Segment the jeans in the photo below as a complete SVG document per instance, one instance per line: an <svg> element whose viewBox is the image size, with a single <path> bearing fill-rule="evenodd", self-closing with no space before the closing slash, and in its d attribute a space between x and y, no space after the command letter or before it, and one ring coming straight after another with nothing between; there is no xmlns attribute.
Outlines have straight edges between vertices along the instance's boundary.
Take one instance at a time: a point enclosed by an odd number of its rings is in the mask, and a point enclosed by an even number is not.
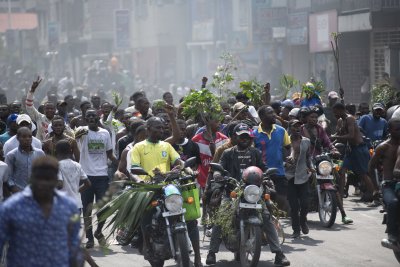
<svg viewBox="0 0 400 267"><path fill-rule="evenodd" d="M308 182L301 184L294 184L294 178L288 181L288 199L290 207L291 212L290 212L292 223L292 228L294 232L300 232L300 224L304 224L307 221L308 205L309 183Z"/></svg>
<svg viewBox="0 0 400 267"><path fill-rule="evenodd" d="M383 200L386 206L387 214L387 226L388 234L395 235L396 237L399 233L398 232L398 222L400 218L398 218L400 209L399 201L394 191L396 183L395 182L391 182L384 185L383 184L382 190L383 196Z"/></svg>
<svg viewBox="0 0 400 267"><path fill-rule="evenodd" d="M269 246L272 253L275 253L282 252L278 237L278 234L276 230L270 214L268 210L268 209L265 208L262 213L262 221L263 219L262 231L263 231L267 234L268 238ZM214 253L218 253L220 244L221 244L222 240L222 234L221 227L217 225L214 225L212 229L209 252Z"/></svg>
<svg viewBox="0 0 400 267"><path fill-rule="evenodd" d="M107 190L109 185L109 181L108 176L87 176L91 183L91 186L81 193L81 197L83 206L84 224L85 224L86 236L89 240L93 240L92 217L91 218L94 198L97 204L104 196ZM102 229L105 223L105 221L99 222L97 228L96 232L101 232Z"/></svg>

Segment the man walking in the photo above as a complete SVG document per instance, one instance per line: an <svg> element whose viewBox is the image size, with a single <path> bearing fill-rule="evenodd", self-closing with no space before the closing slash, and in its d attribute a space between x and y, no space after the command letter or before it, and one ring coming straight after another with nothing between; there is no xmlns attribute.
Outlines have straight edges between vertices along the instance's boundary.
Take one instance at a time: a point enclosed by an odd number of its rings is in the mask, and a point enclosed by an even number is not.
<svg viewBox="0 0 400 267"><path fill-rule="evenodd" d="M79 219L78 210L73 200L56 190L57 182L58 164L57 160L51 157L39 157L32 162L31 185L27 187L21 192L13 196L0 206L0 252L7 241L9 244L7 263L8 266L40 267L66 267L71 266L70 263L76 261L79 254Z"/></svg>
<svg viewBox="0 0 400 267"><path fill-rule="evenodd" d="M255 136L254 141L255 147L262 151L263 161L267 168L277 168L278 170L276 175L271 178L275 185L277 193L277 201L278 207L282 210L288 211L287 194L287 181L283 164L285 156L290 154L291 143L290 138L286 130L282 127L275 124L276 120L274 111L271 106L263 105L258 111L258 113L261 123L254 133Z"/></svg>
<svg viewBox="0 0 400 267"><path fill-rule="evenodd" d="M111 138L107 130L99 128L99 117L95 109L87 109L85 116L88 125L77 130L76 137L81 153L79 162L89 179L92 186L86 190L81 194L82 200L84 217L87 241L86 248L93 248L94 244L94 236L103 247L105 244L105 239L102 230L105 222L99 222L99 223L93 236L91 213L94 197L98 203L105 194L108 188L108 174L107 159L109 159L117 165L117 160L113 154Z"/></svg>
<svg viewBox="0 0 400 267"><path fill-rule="evenodd" d="M17 130L17 138L19 142L19 146L9 152L6 156L5 160L8 166L9 174L9 179L8 183L11 189L12 193L15 193L23 190L29 183L29 179L31 176L31 169L32 163L35 159L45 155L43 151L32 146L32 133L30 129L25 127L23 127Z"/></svg>

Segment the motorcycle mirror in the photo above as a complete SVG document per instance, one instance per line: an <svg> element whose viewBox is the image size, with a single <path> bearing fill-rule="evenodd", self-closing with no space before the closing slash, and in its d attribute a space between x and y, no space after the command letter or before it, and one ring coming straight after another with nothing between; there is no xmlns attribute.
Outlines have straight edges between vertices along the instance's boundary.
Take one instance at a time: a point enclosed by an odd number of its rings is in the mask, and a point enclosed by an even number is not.
<svg viewBox="0 0 400 267"><path fill-rule="evenodd" d="M135 175L148 175L148 174L143 168L139 167L133 167L135 168L131 168L131 173Z"/></svg>
<svg viewBox="0 0 400 267"><path fill-rule="evenodd" d="M197 160L197 158L196 157L192 157L188 159L187 159L184 164L184 168L191 167L192 167L196 164Z"/></svg>
<svg viewBox="0 0 400 267"><path fill-rule="evenodd" d="M264 173L268 176L271 176L276 174L278 170L277 168L270 168Z"/></svg>
<svg viewBox="0 0 400 267"><path fill-rule="evenodd" d="M222 173L223 174L227 173L226 172L226 170L222 167L223 166L217 163L210 163L211 170L214 171L218 171Z"/></svg>

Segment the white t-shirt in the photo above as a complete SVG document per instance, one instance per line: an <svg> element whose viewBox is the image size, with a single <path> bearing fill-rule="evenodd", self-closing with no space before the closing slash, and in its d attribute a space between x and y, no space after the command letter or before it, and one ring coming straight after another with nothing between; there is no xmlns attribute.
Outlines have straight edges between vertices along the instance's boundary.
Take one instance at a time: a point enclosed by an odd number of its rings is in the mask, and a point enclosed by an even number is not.
<svg viewBox="0 0 400 267"><path fill-rule="evenodd" d="M82 208L82 203L80 193L79 194L80 181L88 179L80 164L70 159L67 159L59 161L59 170L58 177L59 175L59 180L63 180L63 187L62 191L64 191L76 201L78 208Z"/></svg>
<svg viewBox="0 0 400 267"><path fill-rule="evenodd" d="M4 157L5 156L12 150L18 147L19 146L19 142L17 139L16 135L15 135L9 139L9 140L5 142L3 149L4 153ZM40 140L33 136L32 137L32 147L42 150L42 144Z"/></svg>
<svg viewBox="0 0 400 267"><path fill-rule="evenodd" d="M7 164L2 161L0 161L0 202L2 202L4 197L3 194L3 183L7 182L8 180L8 168Z"/></svg>
<svg viewBox="0 0 400 267"><path fill-rule="evenodd" d="M127 155L126 154L126 159L127 165L126 163L126 168L129 174L130 174L131 164L130 165L132 150L133 147L131 142L130 144L127 145L127 149L129 149Z"/></svg>
<svg viewBox="0 0 400 267"><path fill-rule="evenodd" d="M97 131L93 131L89 130L87 126L78 127L77 131L83 128L87 129L88 133L77 140L80 151L80 163L85 173L89 176L108 176L107 154L106 151L112 150L112 144L110 135L108 131L102 128Z"/></svg>

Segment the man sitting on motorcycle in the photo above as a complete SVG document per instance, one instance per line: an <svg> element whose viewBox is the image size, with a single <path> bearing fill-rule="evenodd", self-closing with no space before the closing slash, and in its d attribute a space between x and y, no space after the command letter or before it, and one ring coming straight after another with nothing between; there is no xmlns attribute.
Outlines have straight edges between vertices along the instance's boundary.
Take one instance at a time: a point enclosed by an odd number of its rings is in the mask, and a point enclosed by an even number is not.
<svg viewBox="0 0 400 267"><path fill-rule="evenodd" d="M311 156L315 157L316 156L321 154L325 150L329 150L336 154L338 153L332 145L328 136L325 130L318 123L318 117L322 115L322 109L317 106L315 107L311 107L308 112L305 113L305 124L302 126L301 133L306 138L310 139L311 144L310 149ZM342 218L342 222L345 224L353 223L353 220L347 216L344 210L343 203L341 196L337 193L337 202Z"/></svg>
<svg viewBox="0 0 400 267"><path fill-rule="evenodd" d="M240 181L242 178L242 173L247 167L256 166L264 171L266 166L263 162L261 152L255 148L251 146L253 141L253 135L251 130L247 124L239 124L234 128L234 132L237 144L233 147L223 152L220 162L223 168L229 172L230 176ZM289 266L290 262L286 258L279 243L278 236L270 215L267 209L265 209L262 214L263 220L263 230L267 233L271 252L276 253L275 260L275 264L281 266ZM219 251L219 246L222 240L221 237L221 227L214 225L212 231L210 243L210 248L207 256L206 263L208 265L217 263L215 254Z"/></svg>
<svg viewBox="0 0 400 267"><path fill-rule="evenodd" d="M395 193L395 189L396 183L400 177L400 119L390 119L388 126L388 130L390 134L390 138L378 146L375 151L374 155L373 155L369 164L369 172L371 176L375 175L375 167L376 169L380 163L383 167L383 180L382 186L383 200L386 206L387 212L387 224L388 238L381 241L390 244L394 244L399 241L398 238L399 234L398 232L399 226L398 226L400 210L399 200Z"/></svg>
<svg viewBox="0 0 400 267"><path fill-rule="evenodd" d="M131 159L131 167L141 167L148 173L152 175L159 173L165 173L170 171L170 167L183 166L183 163L179 155L170 143L162 141L164 134L164 129L165 129L163 120L157 117L153 117L147 120L146 125L148 136L147 140L138 143L132 148ZM199 234L196 223L187 222L188 233L190 238L193 243L193 247L195 250L195 266L198 267L202 266L201 261L199 247ZM147 225L151 224L152 212L148 212L143 216L141 225L143 236L143 244L145 249L145 258L151 257L152 253L149 249L149 237L146 230Z"/></svg>

